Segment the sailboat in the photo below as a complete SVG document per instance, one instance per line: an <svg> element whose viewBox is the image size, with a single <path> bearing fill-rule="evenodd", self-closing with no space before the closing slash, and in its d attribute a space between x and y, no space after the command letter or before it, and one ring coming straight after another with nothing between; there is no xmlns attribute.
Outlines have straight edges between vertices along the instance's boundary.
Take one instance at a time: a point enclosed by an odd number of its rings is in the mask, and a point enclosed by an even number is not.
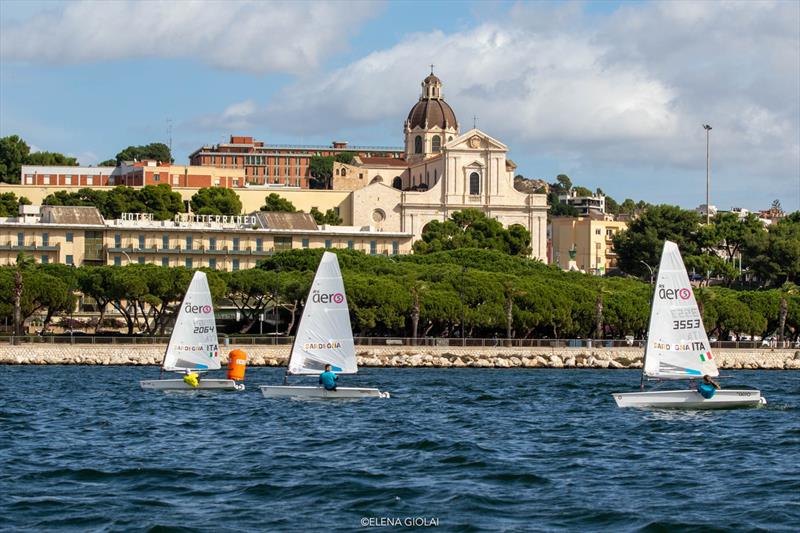
<svg viewBox="0 0 800 533"><path fill-rule="evenodd" d="M200 377L200 373L221 368L217 331L213 306L206 273L196 270L182 303L162 363L162 371L175 372L184 374L184 379L165 379L140 381L141 389L170 390L195 390L199 389L232 390L244 390L245 386L232 379L213 379ZM243 371L239 373L243 379Z"/></svg>
<svg viewBox="0 0 800 533"><path fill-rule="evenodd" d="M355 374L358 370L346 296L337 256L333 253L325 251L323 255L308 295L292 348L284 385L260 387L264 397L271 398L287 397L333 399L345 399L378 397L389 398L389 392L382 392L375 388L338 387L332 392L320 386L306 386L288 385L288 375L320 375L329 363L336 374Z"/></svg>
<svg viewBox="0 0 800 533"><path fill-rule="evenodd" d="M652 304L644 360L640 392L612 394L619 407L713 409L757 406L767 403L757 389L717 389L710 398L706 398L695 389L644 391L644 380L689 380L718 377L719 373L702 320L677 243L665 241L662 253Z"/></svg>

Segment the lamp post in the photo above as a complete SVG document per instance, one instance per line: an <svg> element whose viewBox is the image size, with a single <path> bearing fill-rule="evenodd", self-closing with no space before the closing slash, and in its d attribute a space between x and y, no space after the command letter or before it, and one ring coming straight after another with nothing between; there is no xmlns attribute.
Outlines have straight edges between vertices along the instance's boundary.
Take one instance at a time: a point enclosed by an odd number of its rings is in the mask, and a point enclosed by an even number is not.
<svg viewBox="0 0 800 533"><path fill-rule="evenodd" d="M647 267L650 273L650 284L653 285L654 271L650 265L643 260L640 260L640 264L641 263Z"/></svg>
<svg viewBox="0 0 800 533"><path fill-rule="evenodd" d="M712 130L711 126L707 124L704 124L703 127L706 131L707 150L706 159L706 224L710 224L710 130Z"/></svg>

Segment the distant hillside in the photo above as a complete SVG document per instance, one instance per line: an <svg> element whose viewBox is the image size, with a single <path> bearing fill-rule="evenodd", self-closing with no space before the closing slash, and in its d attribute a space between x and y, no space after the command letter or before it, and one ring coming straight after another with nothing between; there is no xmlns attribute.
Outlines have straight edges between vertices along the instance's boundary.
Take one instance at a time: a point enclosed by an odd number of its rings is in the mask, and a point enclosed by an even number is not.
<svg viewBox="0 0 800 533"><path fill-rule="evenodd" d="M544 187L543 193L547 193L549 189L548 183L540 179L528 179L521 175L517 175L514 179L514 186L516 190L525 193L534 193L540 188Z"/></svg>

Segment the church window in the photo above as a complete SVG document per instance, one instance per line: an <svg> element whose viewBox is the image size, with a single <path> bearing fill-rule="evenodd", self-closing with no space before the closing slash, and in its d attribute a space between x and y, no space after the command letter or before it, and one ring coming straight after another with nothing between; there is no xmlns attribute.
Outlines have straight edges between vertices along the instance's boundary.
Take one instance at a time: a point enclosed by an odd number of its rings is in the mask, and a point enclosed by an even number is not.
<svg viewBox="0 0 800 533"><path fill-rule="evenodd" d="M471 172L469 179L469 195L480 195L480 175L476 172Z"/></svg>
<svg viewBox="0 0 800 533"><path fill-rule="evenodd" d="M402 189L402 178L399 176L398 176L394 178L393 183L393 187L399 190Z"/></svg>
<svg viewBox="0 0 800 533"><path fill-rule="evenodd" d="M448 137L448 143L450 140L451 142L453 138L452 135Z"/></svg>
<svg viewBox="0 0 800 533"><path fill-rule="evenodd" d="M440 152L441 146L441 140L440 136L436 135L432 137L432 152L436 153Z"/></svg>
<svg viewBox="0 0 800 533"><path fill-rule="evenodd" d="M418 135L418 136L415 137L415 153L419 154L423 152L422 143L422 137Z"/></svg>

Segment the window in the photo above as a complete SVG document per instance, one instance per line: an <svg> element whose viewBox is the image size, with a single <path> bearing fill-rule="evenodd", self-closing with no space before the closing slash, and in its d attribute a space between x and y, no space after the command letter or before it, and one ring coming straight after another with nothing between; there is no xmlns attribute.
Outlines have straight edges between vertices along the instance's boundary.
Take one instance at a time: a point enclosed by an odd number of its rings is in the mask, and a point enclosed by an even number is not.
<svg viewBox="0 0 800 533"><path fill-rule="evenodd" d="M332 243L331 239L326 239L324 245L326 249L328 249L332 247Z"/></svg>
<svg viewBox="0 0 800 533"><path fill-rule="evenodd" d="M607 230L606 228L606 237L609 238L613 237L613 229L608 228Z"/></svg>
<svg viewBox="0 0 800 533"><path fill-rule="evenodd" d="M72 183L72 175L65 175L64 180L64 184L67 185L71 185Z"/></svg>
<svg viewBox="0 0 800 533"><path fill-rule="evenodd" d="M398 176L394 178L392 186L396 189L401 190L402 188L402 177Z"/></svg>
<svg viewBox="0 0 800 533"><path fill-rule="evenodd" d="M414 153L415 153L419 154L423 152L422 143L422 137L418 135L418 136L415 137L415 148Z"/></svg>
<svg viewBox="0 0 800 533"><path fill-rule="evenodd" d="M143 235L139 235L138 238L138 248L140 249L144 249L145 247L145 236Z"/></svg>
<svg viewBox="0 0 800 533"><path fill-rule="evenodd" d="M156 173L153 176L153 181L155 182L159 182L160 180L160 174Z"/></svg>
<svg viewBox="0 0 800 533"><path fill-rule="evenodd" d="M597 235L601 235L601 230L600 228L596 228L595 233Z"/></svg>
<svg viewBox="0 0 800 533"><path fill-rule="evenodd" d="M399 242L395 240L396 241L392 241L392 255L398 255L399 253Z"/></svg>
<svg viewBox="0 0 800 533"><path fill-rule="evenodd" d="M43 175L43 184L45 185L49 185L50 183L50 175Z"/></svg>
<svg viewBox="0 0 800 533"><path fill-rule="evenodd" d="M121 256L115 256L114 259L114 265L117 266L121 266Z"/></svg>
<svg viewBox="0 0 800 533"><path fill-rule="evenodd" d="M232 270L234 271L238 271L240 268L240 263L239 259L233 259L232 262Z"/></svg>
<svg viewBox="0 0 800 533"><path fill-rule="evenodd" d="M233 251L239 251L240 249L240 238L238 237L234 237L233 240L233 248L232 246Z"/></svg>
<svg viewBox="0 0 800 533"><path fill-rule="evenodd" d="M172 184L177 186L178 184L179 186L179 176L177 175L173 175L172 178Z"/></svg>
<svg viewBox="0 0 800 533"><path fill-rule="evenodd" d="M440 152L441 146L441 140L440 136L436 135L434 135L432 139L432 152L436 153Z"/></svg>
<svg viewBox="0 0 800 533"><path fill-rule="evenodd" d="M208 262L208 264L209 268L214 269L216 269L216 258L210 258Z"/></svg>
<svg viewBox="0 0 800 533"><path fill-rule="evenodd" d="M161 259L161 265L164 267L168 267L169 265L169 258L165 256L164 255Z"/></svg>
<svg viewBox="0 0 800 533"><path fill-rule="evenodd" d="M71 232L67 232L66 235L66 242L73 242L74 240L74 234Z"/></svg>
<svg viewBox="0 0 800 533"><path fill-rule="evenodd" d="M193 236L189 235L187 236L186 237L186 249L189 250L193 249Z"/></svg>
<svg viewBox="0 0 800 533"><path fill-rule="evenodd" d="M476 172L471 172L469 179L469 195L480 195L480 175Z"/></svg>
<svg viewBox="0 0 800 533"><path fill-rule="evenodd" d="M49 246L49 233L46 232L42 234L42 245L46 247L47 246Z"/></svg>
<svg viewBox="0 0 800 533"><path fill-rule="evenodd" d="M24 246L24 233L21 232L17 234L17 245L21 247Z"/></svg>
<svg viewBox="0 0 800 533"><path fill-rule="evenodd" d="M104 245L104 232L100 231L85 231L84 236L84 251L83 262L86 263L88 261L101 263L105 264L106 260Z"/></svg>
<svg viewBox="0 0 800 533"><path fill-rule="evenodd" d="M309 239L307 238L303 238L302 241L302 248L304 249L308 249L309 247Z"/></svg>
<svg viewBox="0 0 800 533"><path fill-rule="evenodd" d="M87 176L86 179L86 185L93 185L93 177L91 176Z"/></svg>
<svg viewBox="0 0 800 533"><path fill-rule="evenodd" d="M274 247L275 251L284 250L288 250L292 249L292 236L275 236L274 239Z"/></svg>
<svg viewBox="0 0 800 533"><path fill-rule="evenodd" d="M116 248L120 248L122 247L121 240L121 234L117 233L114 237L114 247Z"/></svg>
<svg viewBox="0 0 800 533"><path fill-rule="evenodd" d="M193 259L191 258L186 258L185 260L185 264L186 268L193 268Z"/></svg>
<svg viewBox="0 0 800 533"><path fill-rule="evenodd" d="M434 184L436 184L438 179L438 169L434 169Z"/></svg>
<svg viewBox="0 0 800 533"><path fill-rule="evenodd" d="M48 264L49 262L49 257L45 255L41 256L41 263L44 264Z"/></svg>
<svg viewBox="0 0 800 533"><path fill-rule="evenodd" d="M261 238L257 238L256 241L256 251L261 252L263 251L263 239Z"/></svg>
<svg viewBox="0 0 800 533"><path fill-rule="evenodd" d="M162 235L162 248L164 249L168 249L170 246L169 240L169 236L167 234L163 234L165 235Z"/></svg>
<svg viewBox="0 0 800 533"><path fill-rule="evenodd" d="M209 240L209 250L214 251L217 249L217 239L213 237L212 236Z"/></svg>
<svg viewBox="0 0 800 533"><path fill-rule="evenodd" d="M74 260L73 255L66 255L66 264L69 265L74 265Z"/></svg>
<svg viewBox="0 0 800 533"><path fill-rule="evenodd" d="M377 253L377 241L375 240L371 240L370 243L370 254L372 255L376 255Z"/></svg>
<svg viewBox="0 0 800 533"><path fill-rule="evenodd" d="M354 249L354 241L352 240L348 240L347 243L347 248L351 250Z"/></svg>
<svg viewBox="0 0 800 533"><path fill-rule="evenodd" d="M33 184L33 175L28 174L28 175L25 176L25 183L28 184Z"/></svg>
<svg viewBox="0 0 800 533"><path fill-rule="evenodd" d="M138 264L142 265L145 264L145 257L143 256L138 256Z"/></svg>

